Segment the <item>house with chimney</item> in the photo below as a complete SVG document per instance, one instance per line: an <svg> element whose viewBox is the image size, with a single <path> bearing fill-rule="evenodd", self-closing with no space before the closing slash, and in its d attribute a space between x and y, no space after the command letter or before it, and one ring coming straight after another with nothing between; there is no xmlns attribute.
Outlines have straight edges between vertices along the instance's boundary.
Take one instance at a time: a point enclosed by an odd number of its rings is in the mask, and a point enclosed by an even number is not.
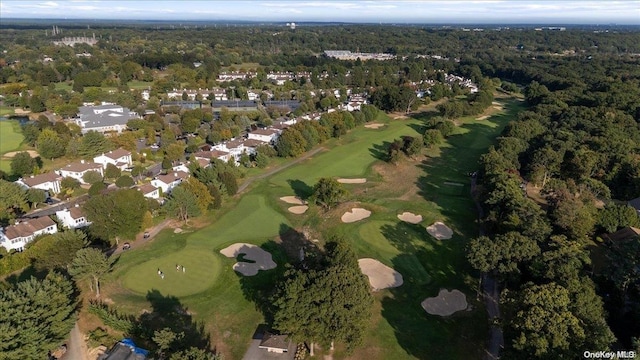
<svg viewBox="0 0 640 360"><path fill-rule="evenodd" d="M151 184L144 184L137 187L137 189L142 193L145 198L158 199L160 199L160 189Z"/></svg>
<svg viewBox="0 0 640 360"><path fill-rule="evenodd" d="M34 240L37 236L47 234L53 234L58 232L57 226L53 220L47 216L27 220L8 226L4 229L0 229L0 246L4 247L7 251L23 251L28 243Z"/></svg>
<svg viewBox="0 0 640 360"><path fill-rule="evenodd" d="M151 185L162 190L162 194L166 194L170 193L172 189L179 185L182 181L186 180L189 176L189 174L185 172L181 171L175 171L164 175L160 175L156 177L151 181Z"/></svg>
<svg viewBox="0 0 640 360"><path fill-rule="evenodd" d="M77 204L69 209L64 209L56 212L56 216L60 222L63 227L69 229L76 229L80 228L85 227L91 224L86 218L81 208Z"/></svg>
<svg viewBox="0 0 640 360"><path fill-rule="evenodd" d="M276 129L258 129L251 132L247 135L248 139L258 140L264 143L273 144L275 143L280 133L280 131Z"/></svg>
<svg viewBox="0 0 640 360"><path fill-rule="evenodd" d="M55 194L60 193L61 189L61 184L62 176L59 175L53 172L46 173L37 175L32 175L28 177L19 179L15 182L23 187L28 189L31 188L39 189L50 192L48 194Z"/></svg>

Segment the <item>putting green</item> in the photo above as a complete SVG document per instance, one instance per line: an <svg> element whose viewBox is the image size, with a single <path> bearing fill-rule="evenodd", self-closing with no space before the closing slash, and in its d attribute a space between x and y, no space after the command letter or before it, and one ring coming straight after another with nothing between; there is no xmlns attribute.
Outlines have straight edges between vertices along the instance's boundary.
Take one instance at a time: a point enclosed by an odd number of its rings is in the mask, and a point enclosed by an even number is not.
<svg viewBox="0 0 640 360"><path fill-rule="evenodd" d="M130 269L124 276L124 285L135 292L144 294L153 289L157 290L164 294L180 297L191 295L201 292L212 286L219 274L221 269L220 257L215 255L210 251L204 251L200 249L189 248L163 257L149 260ZM176 271L176 264L185 266L185 271ZM164 280L157 274L159 268L164 274Z"/></svg>

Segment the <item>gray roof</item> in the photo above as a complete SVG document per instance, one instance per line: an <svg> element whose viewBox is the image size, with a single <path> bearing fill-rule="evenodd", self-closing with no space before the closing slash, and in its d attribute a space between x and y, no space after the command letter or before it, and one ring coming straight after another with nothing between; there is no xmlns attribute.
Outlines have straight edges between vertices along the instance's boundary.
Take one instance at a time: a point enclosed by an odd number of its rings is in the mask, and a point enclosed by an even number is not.
<svg viewBox="0 0 640 360"><path fill-rule="evenodd" d="M83 106L79 108L79 114L84 128L96 128L108 126L125 125L131 119L138 118L137 114L130 111L130 109L116 105L103 105L99 106Z"/></svg>
<svg viewBox="0 0 640 360"><path fill-rule="evenodd" d="M634 208L639 211L640 211L640 197L633 199L628 202L628 205Z"/></svg>

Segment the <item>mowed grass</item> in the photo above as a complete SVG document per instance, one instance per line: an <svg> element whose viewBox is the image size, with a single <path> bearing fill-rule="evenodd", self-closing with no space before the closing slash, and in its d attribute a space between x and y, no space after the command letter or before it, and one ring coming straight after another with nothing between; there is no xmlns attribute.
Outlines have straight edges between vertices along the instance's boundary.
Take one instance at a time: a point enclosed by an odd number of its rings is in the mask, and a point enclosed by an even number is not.
<svg viewBox="0 0 640 360"><path fill-rule="evenodd" d="M11 170L10 163L10 159L2 158L5 153L18 150L24 138L22 134L19 122L16 120L0 120L0 170L9 173Z"/></svg>
<svg viewBox="0 0 640 360"><path fill-rule="evenodd" d="M414 175L395 181L416 183L416 193L407 199L391 198L382 189L381 176L374 171L372 165L381 166L379 158L385 144L403 135L414 135L423 131L421 119L382 120L389 125L379 130L356 128L343 138L323 144L328 150L257 183L238 202L212 214L213 224L192 233L175 234L165 230L148 246L123 254L104 292L124 311L135 313L149 306L143 294L166 285L157 275L157 267L168 266L164 280L180 281L175 264L187 266L187 276L201 272L200 281L208 283L177 295L197 320L204 321L216 347L229 359L240 359L246 350L256 326L265 321L250 290L264 279L277 281L286 260L283 250L272 239L290 228L310 227L321 233L332 232L341 234L352 243L358 256L375 258L401 272L405 282L400 288L376 292L372 318L363 344L349 359L474 359L482 357L488 326L484 307L476 298L477 279L473 277L464 256L464 247L469 238L477 235L474 207L469 195L467 172L477 169L477 161L519 107L508 101L504 112L482 121L464 119L456 134L438 149L428 151L430 157L422 162L414 162ZM279 196L293 193L295 184L304 183L308 188L323 176L346 177L368 177L369 183L347 186L364 206L373 210L371 218L352 224L342 224L336 211L329 213L311 211L305 215L286 214L287 205L278 200ZM260 273L255 277L241 277L230 268L236 260L219 255L219 250L235 242L249 242L260 246L273 253L278 269ZM472 309L446 318L428 315L419 304L426 297L436 296L440 288L459 289L465 293ZM454 238L445 241L436 240L427 233L425 227L440 219L455 230ZM417 225L403 223L395 216L404 210L423 215L424 221ZM347 358L340 344L333 355L335 359ZM446 185L445 182L462 183L462 187ZM219 270L214 274L215 262L210 256L219 262ZM367 185L368 193L357 192ZM215 277L209 286L207 276ZM135 286L147 282L147 286Z"/></svg>
<svg viewBox="0 0 640 360"><path fill-rule="evenodd" d="M13 108L13 107L1 105L0 108L0 116L13 115L15 112Z"/></svg>

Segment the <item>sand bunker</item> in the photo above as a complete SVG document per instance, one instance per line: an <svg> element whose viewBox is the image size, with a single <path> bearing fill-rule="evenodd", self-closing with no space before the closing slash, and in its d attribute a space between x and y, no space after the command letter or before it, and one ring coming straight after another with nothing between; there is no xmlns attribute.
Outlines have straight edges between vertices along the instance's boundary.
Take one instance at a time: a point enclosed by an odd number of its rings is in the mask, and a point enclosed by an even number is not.
<svg viewBox="0 0 640 360"><path fill-rule="evenodd" d="M452 229L451 229L443 223L441 222L436 222L430 226L426 228L429 234L439 240L448 239L452 237L453 233Z"/></svg>
<svg viewBox="0 0 640 360"><path fill-rule="evenodd" d="M347 184L357 184L366 183L367 179L365 178L351 178L353 179L345 178L340 178L336 180L340 183Z"/></svg>
<svg viewBox="0 0 640 360"><path fill-rule="evenodd" d="M284 196L286 197L281 197L280 200L285 202L289 204L300 205L304 205L305 203L304 201L299 198L295 196Z"/></svg>
<svg viewBox="0 0 640 360"><path fill-rule="evenodd" d="M8 158L12 158L16 155L21 152L25 152L29 153L30 157L34 158L39 156L39 154L37 151L33 150L26 150L24 151L16 151L8 152L2 155L4 157Z"/></svg>
<svg viewBox="0 0 640 360"><path fill-rule="evenodd" d="M361 208L353 208L350 212L346 212L341 218L342 222L345 223L352 223L367 218L371 215L371 211Z"/></svg>
<svg viewBox="0 0 640 360"><path fill-rule="evenodd" d="M224 249L220 250L220 253L230 258L237 258L240 254L244 254L243 259L254 262L238 262L233 265L233 269L245 276L253 276L257 274L259 270L269 270L274 268L278 265L272 260L272 256L270 253L255 245L244 243L236 243Z"/></svg>
<svg viewBox="0 0 640 360"><path fill-rule="evenodd" d="M452 315L455 312L464 310L468 307L465 294L460 291L455 289L451 291L445 289L441 289L437 297L426 298L421 304L424 310L428 313L433 315L446 316Z"/></svg>
<svg viewBox="0 0 640 360"><path fill-rule="evenodd" d="M416 224L420 223L423 219L421 215L417 215L410 212L404 212L400 214L396 216L401 220L412 224Z"/></svg>
<svg viewBox="0 0 640 360"><path fill-rule="evenodd" d="M369 123L371 124L367 124L363 127L373 129L377 129L384 126L384 124L380 123Z"/></svg>
<svg viewBox="0 0 640 360"><path fill-rule="evenodd" d="M390 288L398 287L403 284L403 277L400 273L376 260L369 258L358 259L358 263L362 273L368 277L370 284L374 291Z"/></svg>
<svg viewBox="0 0 640 360"><path fill-rule="evenodd" d="M288 211L294 214L303 214L307 211L309 207L305 205L300 205L302 206L296 206L290 207L289 206Z"/></svg>
<svg viewBox="0 0 640 360"><path fill-rule="evenodd" d="M485 115L483 116L479 117L475 120L484 120L490 117L489 115Z"/></svg>

